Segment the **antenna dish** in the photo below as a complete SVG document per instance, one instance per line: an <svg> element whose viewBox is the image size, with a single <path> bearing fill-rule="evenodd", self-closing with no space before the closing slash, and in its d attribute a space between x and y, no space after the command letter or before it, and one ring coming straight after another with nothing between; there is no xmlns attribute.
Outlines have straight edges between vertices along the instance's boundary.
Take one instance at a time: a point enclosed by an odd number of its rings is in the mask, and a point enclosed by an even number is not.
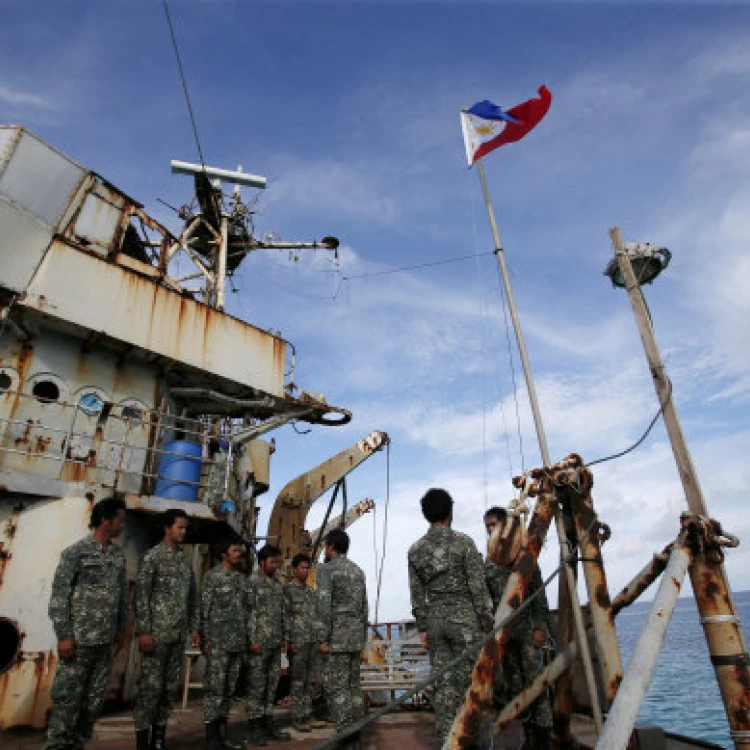
<svg viewBox="0 0 750 750"><path fill-rule="evenodd" d="M205 174L208 179L216 179L224 182L251 187L258 189L265 189L267 185L266 177L249 174L239 171L234 171L200 165L176 160L171 160L171 170L173 174L194 175Z"/></svg>

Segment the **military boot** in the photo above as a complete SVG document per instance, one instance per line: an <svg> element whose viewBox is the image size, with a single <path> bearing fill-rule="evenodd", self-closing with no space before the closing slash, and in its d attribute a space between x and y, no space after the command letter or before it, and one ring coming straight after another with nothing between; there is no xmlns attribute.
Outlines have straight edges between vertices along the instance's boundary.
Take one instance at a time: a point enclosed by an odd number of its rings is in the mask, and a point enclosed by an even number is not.
<svg viewBox="0 0 750 750"><path fill-rule="evenodd" d="M205 724L206 730L206 735L205 750L223 750L219 733L218 721L215 720Z"/></svg>
<svg viewBox="0 0 750 750"><path fill-rule="evenodd" d="M228 740L228 721L225 717L218 720L218 732L221 745L224 750L244 750L244 744L233 743Z"/></svg>
<svg viewBox="0 0 750 750"><path fill-rule="evenodd" d="M264 729L268 738L277 741L289 741L292 739L290 734L279 727L274 722L271 716L266 716L263 720Z"/></svg>
<svg viewBox="0 0 750 750"><path fill-rule="evenodd" d="M166 725L153 725L152 728L151 737L150 750L167 750L165 734L166 734Z"/></svg>
<svg viewBox="0 0 750 750"><path fill-rule="evenodd" d="M136 750L149 750L149 729L143 730L136 730Z"/></svg>
<svg viewBox="0 0 750 750"><path fill-rule="evenodd" d="M261 723L261 719L252 719L248 721L249 733L246 742L252 745L261 746L267 745L267 735L265 730Z"/></svg>

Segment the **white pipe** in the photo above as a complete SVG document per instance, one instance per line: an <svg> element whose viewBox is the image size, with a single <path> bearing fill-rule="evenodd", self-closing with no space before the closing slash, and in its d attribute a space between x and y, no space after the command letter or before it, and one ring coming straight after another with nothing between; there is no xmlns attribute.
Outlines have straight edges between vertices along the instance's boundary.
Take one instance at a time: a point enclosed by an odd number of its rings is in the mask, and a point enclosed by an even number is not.
<svg viewBox="0 0 750 750"><path fill-rule="evenodd" d="M596 745L596 750L622 750L627 747L642 703L646 694L683 581L692 558L690 551L684 546L677 544L672 551L644 627L636 645L616 697L611 707L602 733Z"/></svg>

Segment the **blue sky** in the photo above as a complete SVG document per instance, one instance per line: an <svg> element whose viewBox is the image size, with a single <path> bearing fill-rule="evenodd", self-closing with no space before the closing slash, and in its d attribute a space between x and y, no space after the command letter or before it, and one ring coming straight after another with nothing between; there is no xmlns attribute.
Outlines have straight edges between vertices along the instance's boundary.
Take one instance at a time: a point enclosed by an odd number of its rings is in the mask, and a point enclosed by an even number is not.
<svg viewBox="0 0 750 750"><path fill-rule="evenodd" d="M337 234L343 247L339 268L323 255L256 254L237 275L229 310L261 327L279 330L298 347L297 383L355 412L351 426L296 435L289 427L279 431L267 507L287 480L377 428L391 434L390 517L381 619L408 616L405 550L424 530L417 500L428 486L446 486L456 497L456 525L484 545L480 519L485 506L511 498L509 476L522 468L504 323L490 235L475 173L466 169L458 117L460 107L488 97L507 108L533 96L544 82L555 96L546 120L522 142L499 150L485 160L554 458L576 450L590 460L625 448L641 434L657 407L626 295L612 290L601 271L612 255L606 230L618 223L627 241L651 241L673 249L673 264L647 295L685 429L712 514L744 539L750 538L748 514L750 427L750 274L747 164L750 160L750 9L744 4L249 2L173 0L171 6L207 163L268 175L270 188L259 197L258 231L298 240ZM24 124L75 159L107 177L177 231L179 223L155 198L179 205L190 200L190 181L169 174L169 158L197 159L162 7L158 2L32 2L4 6L0 39L0 121ZM661 424L638 452L596 468L595 500L601 516L614 530L605 552L612 590L617 590L675 534L684 500ZM380 541L386 492L386 456L376 456L349 479L350 501L371 495L379 503L375 532ZM352 527L353 557L366 568L374 601L373 516ZM517 371L525 467L540 462L521 379ZM419 271L341 281L348 276L470 254L478 258ZM728 556L728 569L736 589L750 588L750 558L743 547ZM550 539L542 563L552 569L558 546Z"/></svg>

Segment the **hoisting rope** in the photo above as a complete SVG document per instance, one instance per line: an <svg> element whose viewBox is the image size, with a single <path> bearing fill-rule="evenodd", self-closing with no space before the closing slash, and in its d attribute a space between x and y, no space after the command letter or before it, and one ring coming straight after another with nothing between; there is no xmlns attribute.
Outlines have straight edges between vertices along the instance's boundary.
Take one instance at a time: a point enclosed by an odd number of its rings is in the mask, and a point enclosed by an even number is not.
<svg viewBox="0 0 750 750"><path fill-rule="evenodd" d="M315 746L313 750L327 750L335 747L341 741L357 734L363 729L393 711L401 705L414 697L455 668L468 656L477 655L476 647L472 646L466 649L458 656L399 697L324 741ZM480 650L491 641L498 632L517 619L520 614L539 596L544 592L546 588L560 573L567 565L576 561L576 552L582 541L587 538L592 529L597 526L595 517L589 527L577 542L570 545L570 552L556 569L543 581L543 585L521 603L522 604L497 624L493 628L483 639Z"/></svg>
<svg viewBox="0 0 750 750"><path fill-rule="evenodd" d="M388 525L388 515L390 499L390 440L386 444L386 499L384 511L384 516L382 540L382 549L378 566L376 550L376 565L378 567L376 591L375 614L374 622L378 623L379 605L386 552Z"/></svg>

